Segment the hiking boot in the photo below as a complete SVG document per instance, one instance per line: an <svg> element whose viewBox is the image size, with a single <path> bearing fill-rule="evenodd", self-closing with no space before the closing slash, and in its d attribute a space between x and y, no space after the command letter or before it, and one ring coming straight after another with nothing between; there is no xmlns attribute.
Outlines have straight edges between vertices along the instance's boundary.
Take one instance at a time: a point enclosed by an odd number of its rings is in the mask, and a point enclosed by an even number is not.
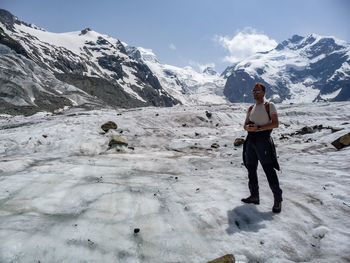
<svg viewBox="0 0 350 263"><path fill-rule="evenodd" d="M250 203L258 205L260 204L259 197L257 197L249 196L249 197L241 199L242 202L250 204Z"/></svg>
<svg viewBox="0 0 350 263"><path fill-rule="evenodd" d="M281 206L282 202L280 201L276 201L275 199L274 204L272 208L272 212L275 213L280 213L281 211Z"/></svg>

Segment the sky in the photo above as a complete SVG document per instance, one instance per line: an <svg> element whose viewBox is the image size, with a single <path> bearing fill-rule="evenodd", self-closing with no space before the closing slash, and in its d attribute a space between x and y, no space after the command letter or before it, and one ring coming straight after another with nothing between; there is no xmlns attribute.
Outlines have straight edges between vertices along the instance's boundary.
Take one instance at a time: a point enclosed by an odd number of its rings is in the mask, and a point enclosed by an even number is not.
<svg viewBox="0 0 350 263"><path fill-rule="evenodd" d="M107 34L133 46L142 47L152 49L162 63L184 67L191 66L198 70L203 69L207 66L215 67L218 72L222 72L226 67L256 52L270 50L283 41L295 34L305 36L311 33L327 36L332 36L350 42L350 0L247 0L243 1L229 0L178 0L174 1L166 0L122 0L110 1L102 0L98 1L76 0L72 1L52 0L0 0L0 8L6 9L23 21L34 24L52 32L62 32L77 31L89 27L100 33Z"/></svg>

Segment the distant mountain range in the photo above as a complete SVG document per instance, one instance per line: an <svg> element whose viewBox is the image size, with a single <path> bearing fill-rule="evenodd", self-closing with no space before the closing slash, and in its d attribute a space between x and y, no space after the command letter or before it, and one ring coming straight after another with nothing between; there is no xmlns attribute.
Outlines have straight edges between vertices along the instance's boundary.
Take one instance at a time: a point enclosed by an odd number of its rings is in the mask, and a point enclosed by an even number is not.
<svg viewBox="0 0 350 263"><path fill-rule="evenodd" d="M189 67L182 68L161 63L152 51L141 47L132 47L119 40L87 28L77 32L61 33L48 32L34 25L21 21L6 10L0 9L0 112L11 114L30 114L44 110L52 111L66 107L79 106L90 108L107 107L173 106L177 104L195 105L200 104L217 104L230 102L252 102L251 89L254 83L258 81L267 84L267 97L277 102L308 102L322 100L350 100L350 49L349 44L331 37L323 37L313 34L307 37L295 36L281 43L274 49L268 52L258 53L226 69L221 75L212 68L208 68L200 73Z"/></svg>
<svg viewBox="0 0 350 263"><path fill-rule="evenodd" d="M304 37L295 35L288 40L284 41L272 50L267 52L257 53L229 68L225 70L224 75L227 79L224 91L225 96L232 102L252 102L253 98L250 91L255 82L261 82L267 85L267 97L277 102L309 102L326 100L337 101L341 101L350 100L350 45L343 41L330 37L324 37L314 34Z"/></svg>

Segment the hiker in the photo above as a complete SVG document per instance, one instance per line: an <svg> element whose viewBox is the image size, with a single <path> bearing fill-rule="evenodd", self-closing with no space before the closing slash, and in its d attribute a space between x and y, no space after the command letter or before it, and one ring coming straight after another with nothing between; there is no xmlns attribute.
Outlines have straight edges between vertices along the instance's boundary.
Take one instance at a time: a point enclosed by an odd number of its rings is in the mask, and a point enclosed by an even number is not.
<svg viewBox="0 0 350 263"><path fill-rule="evenodd" d="M275 149L271 136L272 129L277 128L279 124L277 112L274 104L265 100L265 86L260 83L256 83L252 92L256 103L249 107L244 125L244 129L248 132L243 148L243 162L248 171L248 185L250 192L250 196L241 200L243 203L260 204L257 171L258 162L259 160L265 173L270 187L274 196L274 203L272 209L274 213L281 213L282 191L279 185L279 181L275 169L280 170Z"/></svg>

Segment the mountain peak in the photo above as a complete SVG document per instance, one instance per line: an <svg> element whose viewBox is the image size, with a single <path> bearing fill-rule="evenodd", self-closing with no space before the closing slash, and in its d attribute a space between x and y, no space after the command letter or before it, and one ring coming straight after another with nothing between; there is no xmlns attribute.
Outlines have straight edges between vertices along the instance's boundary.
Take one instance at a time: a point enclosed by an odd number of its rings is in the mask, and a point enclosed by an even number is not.
<svg viewBox="0 0 350 263"><path fill-rule="evenodd" d="M8 11L4 9L0 9L0 22L4 24L7 27L12 28L14 23L19 20L18 19L18 18L13 15L13 14Z"/></svg>
<svg viewBox="0 0 350 263"><path fill-rule="evenodd" d="M204 74L210 75L214 76L219 74L213 69L215 68L210 67L206 67L203 71Z"/></svg>
<svg viewBox="0 0 350 263"><path fill-rule="evenodd" d="M292 36L289 40L290 42L295 43L299 43L303 38L304 40L304 37L296 34Z"/></svg>
<svg viewBox="0 0 350 263"><path fill-rule="evenodd" d="M91 31L92 31L92 29L88 27L82 30L81 31L81 35L84 35Z"/></svg>

